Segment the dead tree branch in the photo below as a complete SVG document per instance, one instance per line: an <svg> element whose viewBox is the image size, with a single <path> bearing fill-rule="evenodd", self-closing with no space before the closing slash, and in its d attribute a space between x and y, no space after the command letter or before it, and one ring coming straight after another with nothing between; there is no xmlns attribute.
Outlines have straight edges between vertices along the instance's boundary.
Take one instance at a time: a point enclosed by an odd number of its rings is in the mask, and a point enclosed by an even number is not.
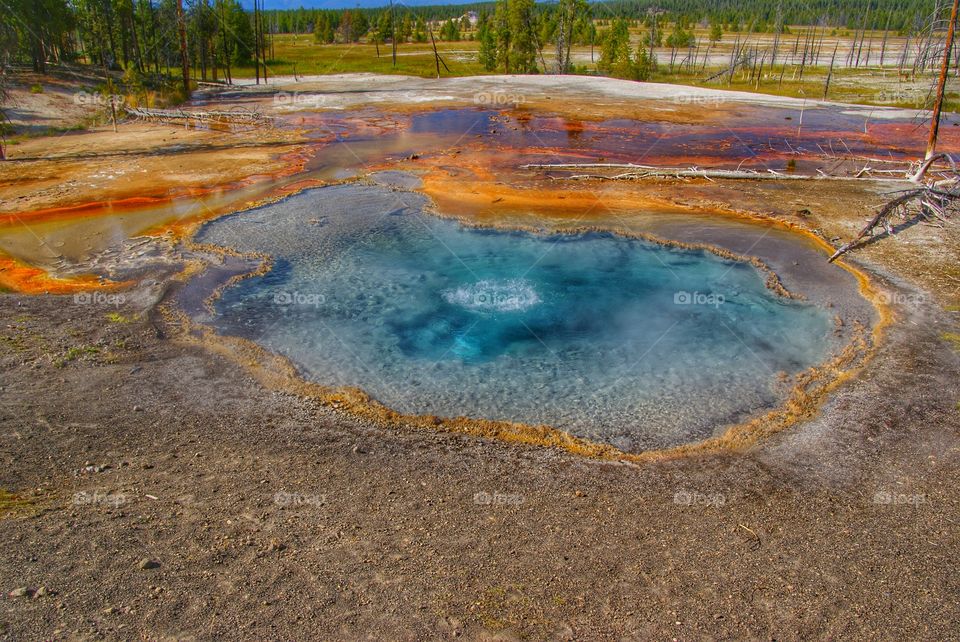
<svg viewBox="0 0 960 642"><path fill-rule="evenodd" d="M834 261L851 250L869 242L876 230L881 229L890 237L897 232L894 221L899 219L902 227L923 220L939 225L948 223L950 219L960 208L960 176L951 158L943 153L932 156L920 163L916 171L906 179L918 187L898 192L898 196L884 204L867 223L856 237L842 246L830 257L829 262ZM951 169L948 174L941 173L941 179L927 179L927 175L933 163L944 158L950 165Z"/></svg>

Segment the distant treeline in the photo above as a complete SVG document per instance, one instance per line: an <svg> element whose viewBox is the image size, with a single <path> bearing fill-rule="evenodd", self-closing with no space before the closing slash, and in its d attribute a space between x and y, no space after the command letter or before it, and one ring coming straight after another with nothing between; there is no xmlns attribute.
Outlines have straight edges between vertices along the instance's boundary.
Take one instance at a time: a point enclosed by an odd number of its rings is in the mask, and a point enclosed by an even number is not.
<svg viewBox="0 0 960 642"><path fill-rule="evenodd" d="M0 66L29 62L36 71L44 72L48 63L83 61L112 71L126 71L136 75L167 75L171 69L182 70L185 77L190 68L202 80L229 78L231 67L257 65L258 73L269 52L269 32L261 10L244 10L238 0L35 0L4 0L8 3L0 13Z"/></svg>
<svg viewBox="0 0 960 642"><path fill-rule="evenodd" d="M721 24L727 31L773 32L777 25L824 26L840 29L888 30L905 35L923 27L937 7L937 0L608 0L588 3L586 11L592 19L601 21L622 18L630 20L649 20L650 15L659 15L667 22L680 21L689 24ZM381 14L390 10L386 3L383 7L339 10L311 9L264 10L270 25L280 33L311 33L319 20L337 23L345 13L362 18L367 24L376 24ZM495 12L495 1L464 4L409 7L398 3L394 9L398 15L435 22L459 18L470 12L492 16ZM542 2L535 5L535 13L546 14L556 11L559 2Z"/></svg>
<svg viewBox="0 0 960 642"><path fill-rule="evenodd" d="M890 30L905 33L922 28L937 8L948 9L947 2L935 0L655 0L612 0L590 4L595 18L602 18L603 14L634 19L641 19L652 13L665 12L672 19L680 18L686 22L730 25L734 31L774 31L778 25L823 26L842 29L855 29Z"/></svg>
<svg viewBox="0 0 960 642"><path fill-rule="evenodd" d="M932 42L944 26L949 8L945 0L608 0L593 3L577 0L536 3L532 0L503 0L471 4L410 7L400 4L378 8L335 10L312 9L262 10L262 0L254 0L254 11L244 10L238 0L6 0L0 15L0 66L29 62L39 72L50 62L83 61L110 70L166 76L172 68L182 72L186 89L188 75L204 80L230 79L232 66L254 66L258 75L267 73L267 61L273 58L272 34L310 32L318 43L370 42L374 43L472 39L480 41L480 61L487 69L524 72L548 69L542 51L555 50L555 71L570 71L570 45L595 45L602 48L601 70L630 67L618 75L641 77L656 64L651 50L664 44L674 49L695 48L701 39L694 37L694 27L710 28L709 41L717 41L727 32L775 33L787 34L793 26L814 25L821 39L826 30L850 31L863 42L865 29L882 31L884 45L888 34L918 35ZM630 50L629 28L643 29L647 51Z"/></svg>

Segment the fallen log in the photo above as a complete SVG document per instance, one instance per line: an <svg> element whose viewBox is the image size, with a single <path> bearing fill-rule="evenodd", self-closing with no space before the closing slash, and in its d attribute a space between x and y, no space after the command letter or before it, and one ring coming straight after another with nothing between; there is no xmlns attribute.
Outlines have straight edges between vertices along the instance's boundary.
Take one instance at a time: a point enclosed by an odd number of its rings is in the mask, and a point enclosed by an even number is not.
<svg viewBox="0 0 960 642"><path fill-rule="evenodd" d="M231 111L216 110L206 111L189 111L181 109L173 110L136 107L125 107L125 111L132 116L139 119L163 121L167 122L176 121L191 121L230 124L264 125L272 123L273 118L256 111L237 110Z"/></svg>
<svg viewBox="0 0 960 642"><path fill-rule="evenodd" d="M788 174L769 169L764 171L752 170L703 169L699 168L664 167L630 164L600 163L583 163L581 164L522 164L521 169L562 171L588 169L621 169L629 171L611 176L598 174L582 174L567 177L572 180L598 179L605 180L619 180L653 178L696 178L738 180L830 181L862 181L866 180L903 183L908 178L878 178L870 175L871 169L866 167L853 176L842 176L820 173L815 175L799 174Z"/></svg>
<svg viewBox="0 0 960 642"><path fill-rule="evenodd" d="M200 87L214 87L236 89L238 88L241 89L245 86L241 85L235 85L229 84L225 82L219 81L196 81L196 84Z"/></svg>
<svg viewBox="0 0 960 642"><path fill-rule="evenodd" d="M889 235L897 233L892 220L897 217L906 225L918 220L925 220L936 225L947 224L960 208L960 173L949 156L940 154L905 169L902 176L894 178L888 175L898 173L894 170L876 170L866 166L852 175L834 175L821 172L815 175L786 174L772 170L712 169L649 166L630 163L567 163L522 165L521 169L552 171L571 171L587 169L606 170L627 170L616 174L579 174L567 176L566 180L635 180L647 178L697 178L729 180L828 181L850 181L899 184L908 188L892 191L898 195L878 209L856 237L836 250L827 261L832 262L851 250L865 243L866 237L872 237L876 229L881 228ZM952 168L946 172L939 172L940 179L928 179L927 175L936 161L944 161ZM882 173L888 177L873 176L871 172Z"/></svg>

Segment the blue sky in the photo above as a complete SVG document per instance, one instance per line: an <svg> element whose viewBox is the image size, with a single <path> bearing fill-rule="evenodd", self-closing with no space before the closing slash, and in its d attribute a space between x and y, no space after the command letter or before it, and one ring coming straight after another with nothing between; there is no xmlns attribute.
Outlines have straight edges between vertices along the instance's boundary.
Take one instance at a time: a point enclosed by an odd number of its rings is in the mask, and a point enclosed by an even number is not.
<svg viewBox="0 0 960 642"><path fill-rule="evenodd" d="M358 6L366 8L387 6L390 0L265 0L265 8L270 9L295 9L300 7L309 8L336 9L353 8ZM465 4L477 0L402 0L396 0L398 4L404 4L410 6ZM253 5L252 0L241 0L242 5L251 10Z"/></svg>

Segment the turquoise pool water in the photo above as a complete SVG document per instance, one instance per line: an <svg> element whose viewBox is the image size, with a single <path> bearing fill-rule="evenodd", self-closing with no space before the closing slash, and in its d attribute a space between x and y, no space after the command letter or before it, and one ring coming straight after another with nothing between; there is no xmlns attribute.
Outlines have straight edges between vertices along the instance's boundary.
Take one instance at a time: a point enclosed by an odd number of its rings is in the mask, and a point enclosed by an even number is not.
<svg viewBox="0 0 960 642"><path fill-rule="evenodd" d="M359 386L387 405L404 412L545 423L630 450L669 446L706 437L722 426L777 403L785 392L777 384L777 373L793 374L824 360L831 348L831 315L817 306L783 299L764 287L764 278L754 267L699 251L677 250L609 234L545 235L473 229L423 213L424 198L379 187L349 185L311 190L275 204L214 221L202 231L199 240L273 255L275 268L267 275L242 281L224 292L211 321L220 332L246 337L292 359L307 377L324 384Z"/></svg>

